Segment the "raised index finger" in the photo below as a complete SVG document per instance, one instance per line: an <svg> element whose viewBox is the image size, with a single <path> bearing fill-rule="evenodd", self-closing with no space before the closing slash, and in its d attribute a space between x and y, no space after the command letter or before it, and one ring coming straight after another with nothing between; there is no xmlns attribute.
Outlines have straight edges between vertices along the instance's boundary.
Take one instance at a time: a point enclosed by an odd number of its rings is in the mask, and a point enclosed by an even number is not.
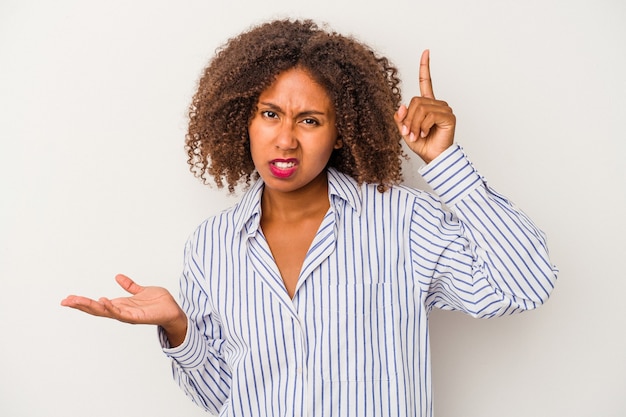
<svg viewBox="0 0 626 417"><path fill-rule="evenodd" d="M431 76L430 75L429 62L430 58L428 49L423 52L420 60L419 77L419 81L420 93L422 97L434 99L435 97L433 92Z"/></svg>

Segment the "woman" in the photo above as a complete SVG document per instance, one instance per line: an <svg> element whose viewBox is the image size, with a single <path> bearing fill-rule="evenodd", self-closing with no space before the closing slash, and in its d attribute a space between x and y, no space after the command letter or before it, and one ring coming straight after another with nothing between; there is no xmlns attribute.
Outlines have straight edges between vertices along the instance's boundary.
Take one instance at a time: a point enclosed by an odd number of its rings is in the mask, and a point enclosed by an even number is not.
<svg viewBox="0 0 626 417"><path fill-rule="evenodd" d="M352 38L321 29L312 22L283 20L265 23L228 41L206 68L191 106L187 148L191 169L198 177L234 191L239 185L249 188L236 206L203 222L187 241L179 305L164 288L140 286L121 274L115 279L132 297L94 300L70 295L61 304L92 314L128 322L158 325L163 350L172 360L175 379L194 402L212 413L229 416L432 416L428 314L433 307L463 311L476 317L493 317L535 308L547 300L556 278L556 269L550 264L544 236L523 213L489 188L454 141L455 117L448 104L434 98L430 75L428 50L422 55L419 72L421 96L412 98L408 106L400 105L397 71L387 60ZM401 186L402 139L427 164L419 171L438 196Z"/></svg>

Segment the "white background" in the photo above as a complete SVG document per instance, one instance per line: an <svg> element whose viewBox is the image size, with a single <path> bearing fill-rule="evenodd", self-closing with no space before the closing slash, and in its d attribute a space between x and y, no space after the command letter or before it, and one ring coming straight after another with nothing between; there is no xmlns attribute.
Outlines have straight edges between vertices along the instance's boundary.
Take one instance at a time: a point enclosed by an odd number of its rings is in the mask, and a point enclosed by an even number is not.
<svg viewBox="0 0 626 417"><path fill-rule="evenodd" d="M626 3L618 0L382 1L370 3L357 0L277 1L50 1L0 0L0 411L1 416L201 416L206 414L187 400L170 378L169 364L158 346L155 329L93 318L59 306L60 300L71 292L94 297L123 295L112 279L120 271L143 283L166 286L176 294L184 241L198 222L237 201L221 190L201 185L188 171L183 145L187 108L201 69L224 40L256 23L277 17L312 17L343 33L353 34L392 59L401 70L405 100L417 92L417 70L420 51L430 47L435 94L451 104L458 118L457 139L492 185L522 207L548 235L552 259L562 270L551 301L539 310L513 317L479 322L456 313L435 312L431 324L436 413L439 417L554 416L626 416L626 290L624 128L626 117ZM414 159L406 166L408 183L419 184L413 173L420 163Z"/></svg>

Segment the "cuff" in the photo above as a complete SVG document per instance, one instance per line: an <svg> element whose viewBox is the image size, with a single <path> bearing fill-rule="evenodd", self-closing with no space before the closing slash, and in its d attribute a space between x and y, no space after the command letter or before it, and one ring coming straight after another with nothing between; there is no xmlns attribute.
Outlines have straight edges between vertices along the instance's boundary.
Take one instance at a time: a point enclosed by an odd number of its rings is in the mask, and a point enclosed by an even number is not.
<svg viewBox="0 0 626 417"><path fill-rule="evenodd" d="M462 149L459 145L454 144L428 164L420 168L419 172L425 180L446 205L452 206L483 184L483 179L473 167Z"/></svg>
<svg viewBox="0 0 626 417"><path fill-rule="evenodd" d="M178 363L183 369L193 369L200 366L206 356L206 343L202 340L204 339L193 322L188 321L187 333L185 339L178 347L171 348L163 327L158 326L158 335L161 346L164 353Z"/></svg>

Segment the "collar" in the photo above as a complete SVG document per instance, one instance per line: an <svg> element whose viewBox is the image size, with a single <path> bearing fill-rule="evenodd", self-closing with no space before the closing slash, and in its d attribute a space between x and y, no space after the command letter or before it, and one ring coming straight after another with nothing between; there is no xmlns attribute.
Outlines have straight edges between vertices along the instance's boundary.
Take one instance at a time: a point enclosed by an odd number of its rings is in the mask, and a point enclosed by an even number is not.
<svg viewBox="0 0 626 417"><path fill-rule="evenodd" d="M340 172L333 168L327 168L327 174L329 189L329 199L331 207L337 212L340 207L347 203L355 212L358 216L360 214L362 202L361 189L355 180L348 175ZM244 231L249 235L254 235L259 229L261 213L261 199L264 183L260 177L243 196L239 203L234 207L234 221L235 229L240 232Z"/></svg>

